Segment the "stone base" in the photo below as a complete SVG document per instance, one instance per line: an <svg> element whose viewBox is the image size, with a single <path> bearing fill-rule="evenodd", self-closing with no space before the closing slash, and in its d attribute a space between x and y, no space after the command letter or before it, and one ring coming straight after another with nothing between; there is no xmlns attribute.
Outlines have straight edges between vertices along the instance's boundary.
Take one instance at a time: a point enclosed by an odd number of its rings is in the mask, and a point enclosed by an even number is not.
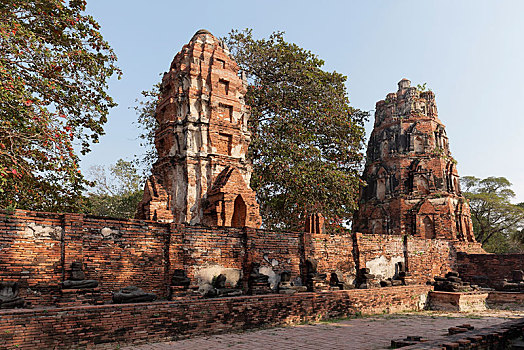
<svg viewBox="0 0 524 350"><path fill-rule="evenodd" d="M270 283L263 283L253 282L250 286L250 295L261 295L273 293L269 284Z"/></svg>
<svg viewBox="0 0 524 350"><path fill-rule="evenodd" d="M85 289L60 289L60 295L57 297L56 304L59 307L63 307L85 305L100 305L104 304L104 300L99 287L95 288Z"/></svg>
<svg viewBox="0 0 524 350"><path fill-rule="evenodd" d="M169 286L170 290L168 298L168 300L173 300L188 299L193 297L195 293L190 289L186 288L182 286ZM196 299L196 294L195 297Z"/></svg>
<svg viewBox="0 0 524 350"><path fill-rule="evenodd" d="M194 300L203 299L202 295L199 291L199 285L193 285L188 288L181 286L169 286L170 290L168 300Z"/></svg>
<svg viewBox="0 0 524 350"><path fill-rule="evenodd" d="M487 309L487 305L486 301L488 297L488 293L470 292L458 293L460 292L447 292L433 291L429 293L429 306L430 310L445 311L454 311L465 312L482 311Z"/></svg>
<svg viewBox="0 0 524 350"><path fill-rule="evenodd" d="M327 282L323 280L319 281L315 281L315 279L312 284L313 290L315 292L326 292L331 290L331 288Z"/></svg>
<svg viewBox="0 0 524 350"><path fill-rule="evenodd" d="M489 291L487 301L488 307L504 307L506 306L511 308L524 309L524 293L512 292Z"/></svg>

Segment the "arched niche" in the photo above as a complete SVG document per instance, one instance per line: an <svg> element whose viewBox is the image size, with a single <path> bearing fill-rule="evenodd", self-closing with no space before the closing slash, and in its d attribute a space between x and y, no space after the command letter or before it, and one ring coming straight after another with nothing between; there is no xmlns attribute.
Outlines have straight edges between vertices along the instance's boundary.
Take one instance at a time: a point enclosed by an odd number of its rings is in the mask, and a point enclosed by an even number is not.
<svg viewBox="0 0 524 350"><path fill-rule="evenodd" d="M382 201L385 199L387 190L387 179L388 175L386 170L382 167L381 167L377 173L376 188L376 196L378 200Z"/></svg>
<svg viewBox="0 0 524 350"><path fill-rule="evenodd" d="M390 219L387 211L381 206L378 206L373 212L368 220L368 226L373 234L390 234Z"/></svg>
<svg viewBox="0 0 524 350"><path fill-rule="evenodd" d="M241 195L238 195L235 199L234 204L234 208L232 217L231 222L231 226L234 227L244 227L245 225L247 213L247 208L245 203Z"/></svg>
<svg viewBox="0 0 524 350"><path fill-rule="evenodd" d="M435 238L435 234L434 223L432 219L431 219L429 215L426 215L423 220L422 225L424 232L423 236L427 239L433 239Z"/></svg>
<svg viewBox="0 0 524 350"><path fill-rule="evenodd" d="M428 194L430 193L429 182L426 176L418 174L417 174L414 179L414 186L419 194Z"/></svg>
<svg viewBox="0 0 524 350"><path fill-rule="evenodd" d="M418 135L414 137L414 152L417 153L424 153L424 140L422 136Z"/></svg>
<svg viewBox="0 0 524 350"><path fill-rule="evenodd" d="M389 142L386 140L382 142L381 147L381 158L386 158L389 154Z"/></svg>

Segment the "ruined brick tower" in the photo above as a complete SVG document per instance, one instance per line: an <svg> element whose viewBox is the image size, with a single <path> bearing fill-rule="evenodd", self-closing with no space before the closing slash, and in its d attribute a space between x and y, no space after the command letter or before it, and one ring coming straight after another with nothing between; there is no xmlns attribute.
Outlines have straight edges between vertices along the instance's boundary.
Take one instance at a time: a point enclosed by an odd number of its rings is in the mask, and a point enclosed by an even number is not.
<svg viewBox="0 0 524 350"><path fill-rule="evenodd" d="M376 102L375 121L368 145L367 156L363 179L368 184L361 191L360 208L355 217L353 230L357 232L383 234L406 234L424 238L435 238L470 241L474 239L469 207L460 190L456 162L451 156L444 125L438 118L434 92L428 91L421 91L415 87L410 87L410 80L404 79L398 83L398 91L387 95L386 99Z"/></svg>
<svg viewBox="0 0 524 350"><path fill-rule="evenodd" d="M153 166L152 174L145 186L144 197L137 210L137 218L179 223L202 224L212 226L259 227L261 221L254 191L250 190L251 164L245 159L251 136L247 127L249 112L244 102L245 82L238 75L239 68L222 42L206 30L199 30L174 58L169 71L164 74L161 85L161 97L158 103L155 116L159 124L155 137L155 145L158 152L158 160Z"/></svg>

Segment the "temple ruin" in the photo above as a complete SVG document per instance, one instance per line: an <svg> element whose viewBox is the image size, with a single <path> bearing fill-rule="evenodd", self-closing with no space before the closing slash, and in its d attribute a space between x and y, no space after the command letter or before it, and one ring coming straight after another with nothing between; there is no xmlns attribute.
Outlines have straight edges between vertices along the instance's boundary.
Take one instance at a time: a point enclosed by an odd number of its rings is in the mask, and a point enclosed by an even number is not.
<svg viewBox="0 0 524 350"><path fill-rule="evenodd" d="M249 111L243 99L247 87L224 43L205 30L198 31L176 56L162 81L156 116L159 125L154 140L159 156L147 181L136 219L129 220L72 213L51 213L21 210L0 210L0 288L1 348L73 348L111 342L140 343L338 317L420 310L425 308L485 306L487 302L524 303L524 254L487 254L474 238L468 204L460 192L456 163L451 156L444 126L438 119L434 93L411 87L408 79L400 80L398 90L377 103L374 129L370 137L359 208L352 231L326 232L321 214L308 215L303 232L281 232L259 229L261 221L254 191L249 187L251 167L246 157L250 136L247 126ZM486 343L502 337L489 335L471 340ZM412 339L401 339L395 343L413 343Z"/></svg>
<svg viewBox="0 0 524 350"><path fill-rule="evenodd" d="M422 91L416 87L411 87L408 79L402 79L398 84L398 91L387 95L386 99L376 102L375 121L368 145L367 160L362 178L368 184L361 190L359 211L355 215L353 230L357 232L380 234L406 234L420 238L460 240L474 242L473 228L467 201L461 194L456 162L451 155L444 125L438 118L435 95L432 91Z"/></svg>
<svg viewBox="0 0 524 350"><path fill-rule="evenodd" d="M210 226L259 227L261 220L255 194L249 186L252 170L246 156L250 138L248 127L249 110L243 101L247 83L238 75L239 68L222 42L206 30L199 30L174 58L168 71L164 74L161 85L161 95L155 114L159 127L155 134L155 144L158 154L158 160L153 166L152 175L146 183L144 197L139 206L137 218L167 222L202 224Z"/></svg>

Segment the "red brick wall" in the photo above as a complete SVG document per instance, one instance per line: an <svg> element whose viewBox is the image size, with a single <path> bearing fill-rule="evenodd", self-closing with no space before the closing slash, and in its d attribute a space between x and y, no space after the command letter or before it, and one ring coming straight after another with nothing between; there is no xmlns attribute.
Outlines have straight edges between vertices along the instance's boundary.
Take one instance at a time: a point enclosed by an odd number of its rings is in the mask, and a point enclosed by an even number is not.
<svg viewBox="0 0 524 350"><path fill-rule="evenodd" d="M15 281L19 282L22 296L29 301L40 300L50 304L58 292L57 281L61 281L62 275L61 248L62 225L66 216L48 213L27 212L17 211L17 215L11 215L5 212L0 213L0 281ZM39 230L39 227L47 227L45 232L34 233L34 229Z"/></svg>
<svg viewBox="0 0 524 350"><path fill-rule="evenodd" d="M434 276L442 276L448 271L453 269L455 264L455 258L453 248L453 242L433 239L432 240L408 237L407 242L407 265L412 278L419 283L424 283L428 281L432 281Z"/></svg>
<svg viewBox="0 0 524 350"><path fill-rule="evenodd" d="M233 268L242 269L242 265L245 252L242 242L242 229L233 228L215 229L196 226L193 227L189 226L185 227L181 225L180 229L183 230L183 265L187 268L188 277L192 278L197 269L205 265L211 265L215 264L220 265L226 268Z"/></svg>
<svg viewBox="0 0 524 350"><path fill-rule="evenodd" d="M142 304L87 306L55 309L15 310L0 311L0 349L69 349L74 347L113 342L134 343L186 338L192 336L247 329L264 326L265 327L333 317L347 317L357 313L370 314L411 310L418 310L431 287L419 285L406 287L393 287L384 289L357 290L320 293L301 293L293 295L281 295L251 296L190 301L157 302ZM107 348L114 349L115 345L108 344Z"/></svg>
<svg viewBox="0 0 524 350"><path fill-rule="evenodd" d="M425 283L428 281L432 281L434 276L443 276L446 272L456 269L456 256L457 252L483 252L480 243L470 242L418 238L410 236L363 234L357 233L356 235L358 242L358 261L359 268L369 267L369 263L378 258L383 257L389 260L403 256L403 261L410 274L410 281L413 283Z"/></svg>
<svg viewBox="0 0 524 350"><path fill-rule="evenodd" d="M356 233L357 237L359 252L359 268L363 268L366 267L366 263L382 256L388 259L399 256L403 256L403 236L393 235L365 234Z"/></svg>
<svg viewBox="0 0 524 350"><path fill-rule="evenodd" d="M83 261L87 269L85 270L87 278L99 280L107 299L111 296L109 292L117 290L127 285L137 285L162 297L166 296L165 278L165 257L166 241L169 231L169 225L148 223L143 221L103 219L85 216L77 221L77 230L66 236L64 243L66 254L65 258L66 276L67 278L72 261ZM101 234L103 229L106 236Z"/></svg>
<svg viewBox="0 0 524 350"><path fill-rule="evenodd" d="M292 279L301 275L300 267L301 261L304 258L304 253L301 249L301 233L293 232L272 232L263 230L247 229L247 253L246 266L254 262L259 263L263 266L271 267L275 272L290 271ZM273 263L278 264L273 266Z"/></svg>
<svg viewBox="0 0 524 350"><path fill-rule="evenodd" d="M435 275L441 275L455 266L455 251L476 252L479 244L431 240L391 235L368 235L343 233L334 235L316 233L308 234L294 232L275 232L246 228L211 228L160 223L140 220L122 220L73 214L38 213L18 210L13 215L6 212L0 214L0 281L20 281L22 297L36 305L53 305L60 296L59 282L69 278L71 262L82 261L86 267L87 279L98 279L103 300L110 301L111 293L127 285L136 285L163 298L168 295L169 282L174 269L185 269L189 277L194 279L195 273L203 267L213 265L240 270L243 274L243 286L247 287L247 279L253 262L269 267L277 274L283 271L291 271L293 279L304 276L305 259L312 258L318 262L318 272L329 275L335 271L342 282L351 283L356 274L357 267L366 267L368 263L384 263L392 265L391 258L405 262L413 277L412 282L424 283Z"/></svg>
<svg viewBox="0 0 524 350"><path fill-rule="evenodd" d="M488 277L490 281L489 285L496 288L500 286L504 279L511 280L511 270L524 270L524 254L475 254L457 253L457 265L458 271L463 279L469 281L473 281L473 276L484 276Z"/></svg>
<svg viewBox="0 0 524 350"><path fill-rule="evenodd" d="M205 266L214 265L242 270L245 277L249 275L251 263L256 262L270 267L277 273L287 270L292 272L292 278L300 276L300 266L304 253L302 246L301 233L271 232L256 229L214 228L168 224L138 220L122 220L73 214L38 213L18 210L13 215L7 212L0 214L0 281L20 281L21 296L34 305L52 305L60 295L59 283L70 277L70 266L73 261L84 262L86 278L98 280L104 301L110 301L112 292L128 285L136 285L163 298L167 296L170 278L174 269L185 269L191 279L196 271Z"/></svg>
<svg viewBox="0 0 524 350"><path fill-rule="evenodd" d="M348 283L354 279L356 275L356 271L355 252L353 248L353 237L350 233L332 235L326 234L305 234L305 256L314 258L318 263L318 272L327 274L329 279L331 273L338 273L340 281Z"/></svg>

